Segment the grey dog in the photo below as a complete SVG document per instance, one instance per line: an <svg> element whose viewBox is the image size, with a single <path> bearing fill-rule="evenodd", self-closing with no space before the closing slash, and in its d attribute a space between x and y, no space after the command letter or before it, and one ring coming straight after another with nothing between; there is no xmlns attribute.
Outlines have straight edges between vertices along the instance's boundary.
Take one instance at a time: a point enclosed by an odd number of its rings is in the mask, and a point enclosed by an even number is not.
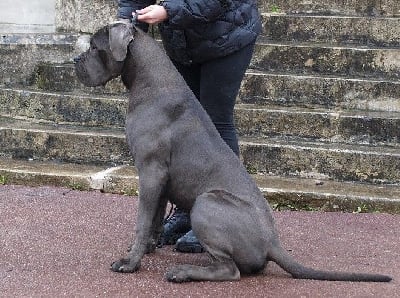
<svg viewBox="0 0 400 298"><path fill-rule="evenodd" d="M193 231L212 259L210 266L179 265L166 272L167 281L179 282L198 280L224 281L240 279L240 274L253 274L261 272L269 261L274 261L295 278L304 279L389 282L392 277L376 274L334 272L315 270L299 264L280 245L270 206L238 158L220 137L212 122L159 44L148 35L128 23L117 22L102 28L91 37L90 48L76 59L76 73L81 82L88 86L100 86L119 76L130 92L126 123L126 137L138 171L140 192L135 240L127 257L113 263L111 269L116 272L134 272L140 268L141 260L145 253L153 252L162 229L162 222L168 200L190 213Z"/></svg>

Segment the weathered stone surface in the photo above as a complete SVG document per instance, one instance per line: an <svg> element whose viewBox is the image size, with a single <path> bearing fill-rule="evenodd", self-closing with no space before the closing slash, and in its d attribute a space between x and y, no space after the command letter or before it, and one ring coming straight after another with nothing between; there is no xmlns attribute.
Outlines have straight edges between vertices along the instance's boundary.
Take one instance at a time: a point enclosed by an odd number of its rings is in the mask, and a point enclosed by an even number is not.
<svg viewBox="0 0 400 298"><path fill-rule="evenodd" d="M291 41L302 41L324 43L349 44L359 45L371 47L372 46L387 46L398 47L400 44L400 18L375 18L353 17L325 16L281 15L269 14L263 14L263 36L272 40L279 40L280 42Z"/></svg>
<svg viewBox="0 0 400 298"><path fill-rule="evenodd" d="M276 43L265 41L260 41L256 46L252 61L250 67L258 70L267 71L271 71L288 72L294 74L317 74L365 77L396 79L400 79L400 49L368 48L326 45L326 46L311 44L287 43L289 44Z"/></svg>
<svg viewBox="0 0 400 298"><path fill-rule="evenodd" d="M338 77L313 75L299 75L281 74L277 72L259 72L249 69L242 83L239 95L239 102L263 105L280 105L287 106L329 108L352 109L375 111L383 111L400 112L400 100L398 96L400 92L400 82L396 80L388 80ZM105 87L89 88L79 83L75 75L73 64L44 64L39 66L39 74L35 77L39 89L53 91L57 89L69 92L102 95L121 95L126 96L127 91L119 79L111 81Z"/></svg>
<svg viewBox="0 0 400 298"><path fill-rule="evenodd" d="M131 161L131 157L126 143L123 129L109 129L79 126L63 126L55 124L41 124L30 121L24 121L6 118L1 118L0 131L0 145L1 149L0 156L12 158L40 160L51 160L71 162L86 164L103 164L112 165L121 164Z"/></svg>
<svg viewBox="0 0 400 298"><path fill-rule="evenodd" d="M400 213L400 190L399 186L393 185L373 185L364 183L348 182L338 182L327 180L310 179L297 177L293 178L258 174L252 176L256 181L259 187L272 206L278 210L315 210L332 211L357 212L379 212Z"/></svg>
<svg viewBox="0 0 400 298"><path fill-rule="evenodd" d="M282 74L270 72L262 72L248 71L242 83L239 95L239 102L244 103L263 105L307 107L310 108L318 108L341 109L396 112L400 112L400 82L396 80L391 81L387 80L371 79L354 79L343 77L324 76L314 75L300 75Z"/></svg>
<svg viewBox="0 0 400 298"><path fill-rule="evenodd" d="M77 164L72 163L70 164L66 163L43 161L29 161L14 159L0 158L0 177L3 177L4 184L20 184L32 186L51 185L65 187L80 190L98 190L107 192L134 195L137 195L138 189L138 176L135 168L127 165L115 167L98 166Z"/></svg>
<svg viewBox="0 0 400 298"><path fill-rule="evenodd" d="M268 13L275 12L293 14L333 15L384 16L400 16L400 3L396 0L333 0L329 1L319 0L312 0L308 1L300 0L291 0L287 1L277 0L261 0L258 4L261 11ZM58 30L82 32L92 32L100 26L115 19L117 6L116 1L112 0L93 0L89 1L69 0L56 0L56 25Z"/></svg>
<svg viewBox="0 0 400 298"><path fill-rule="evenodd" d="M33 83L35 79L35 72L36 66L40 63L62 63L66 61L71 61L74 56L74 47L77 37L75 34L26 34L14 35L2 35L0 38L0 54L2 61L0 68L0 85L29 85Z"/></svg>
<svg viewBox="0 0 400 298"><path fill-rule="evenodd" d="M273 139L257 139L242 141L241 152L244 162L250 170L259 171L269 173L276 175L306 177L312 177L318 179L331 179L343 181L361 181L377 183L400 183L400 150L397 148L390 148L382 146L352 145L348 145L337 143L307 142L294 138L288 141L288 138L281 137Z"/></svg>
<svg viewBox="0 0 400 298"><path fill-rule="evenodd" d="M78 125L80 124L92 126L105 126L124 127L127 104L127 97L102 96L63 94L13 89L0 89L0 114L11 117L25 117L40 120L50 121L56 123L68 123Z"/></svg>
<svg viewBox="0 0 400 298"><path fill-rule="evenodd" d="M330 1L322 0L260 0L258 4L261 10L265 12L275 12L295 14L308 14L331 15L350 15L373 16L378 16L382 15L391 16L400 16L400 2L397 0L328 0Z"/></svg>
<svg viewBox="0 0 400 298"><path fill-rule="evenodd" d="M280 175L299 176L309 176L316 175L320 178L387 183L400 183L400 152L398 148L391 148L383 146L349 145L333 143L304 142L298 139L291 141L284 137L275 139L267 138L241 142L241 150L244 162L248 166L249 170L253 170ZM125 139L123 130L70 126L35 124L30 121L20 121L3 118L0 127L0 133L1 157L41 160L55 160L88 164L106 164L110 165L123 164L132 161Z"/></svg>
<svg viewBox="0 0 400 298"><path fill-rule="evenodd" d="M387 144L396 145L400 144L400 113L388 112L374 112L355 113L350 111L332 110L311 110L292 107L284 107L258 106L238 104L235 110L235 120L240 136L255 136L294 135L306 138L345 142L374 144L386 142ZM0 88L0 115L11 117L25 117L38 120L42 120L75 125L86 125L104 127L124 127L126 114L127 96L118 97L64 94Z"/></svg>
<svg viewBox="0 0 400 298"><path fill-rule="evenodd" d="M81 87L77 80L75 72L72 72L70 67L65 67L64 64L58 64L42 63L37 66L34 83L39 89L46 90L50 90L54 92L61 91L70 91L76 89L77 87ZM71 64L67 64L68 66Z"/></svg>
<svg viewBox="0 0 400 298"><path fill-rule="evenodd" d="M115 20L116 20L117 8L117 1L111 0L91 0L87 1L73 0L56 0L56 27L58 31L68 31L79 32L94 33L99 28Z"/></svg>
<svg viewBox="0 0 400 298"><path fill-rule="evenodd" d="M272 205L279 210L285 209L298 210L312 210L358 212L366 212L375 211L393 213L400 213L400 187L393 185L370 185L363 183L351 183L299 178L291 178L258 174L252 175L260 189ZM82 190L89 190L93 189L107 192L132 195L138 195L138 176L134 166L126 166L109 168L102 166L91 166L76 164L15 160L0 158L0 175L4 184L20 184L32 186L45 185L59 186Z"/></svg>
<svg viewBox="0 0 400 298"><path fill-rule="evenodd" d="M35 76L35 84L38 89L50 91L58 91L73 92L77 93L81 92L93 94L117 94L126 93L127 89L123 85L119 77L107 83L106 86L94 87L87 87L80 83L77 77L76 77L74 65L70 63L59 64L51 63L46 63L44 64L39 64Z"/></svg>
<svg viewBox="0 0 400 298"><path fill-rule="evenodd" d="M363 114L341 111L314 110L295 108L275 109L272 107L259 107L237 106L235 116L235 120L238 131L241 136L261 137L270 136L296 136L313 140L347 143L362 144L383 144L396 146L400 149L400 113L385 113L381 112L377 113L368 112Z"/></svg>

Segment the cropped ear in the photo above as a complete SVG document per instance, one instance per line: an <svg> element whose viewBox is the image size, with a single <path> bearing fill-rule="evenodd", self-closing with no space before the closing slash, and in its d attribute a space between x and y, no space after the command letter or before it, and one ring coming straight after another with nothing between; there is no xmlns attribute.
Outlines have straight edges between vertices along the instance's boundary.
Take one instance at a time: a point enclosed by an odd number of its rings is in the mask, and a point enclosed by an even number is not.
<svg viewBox="0 0 400 298"><path fill-rule="evenodd" d="M125 60L127 53L129 43L133 40L133 32L134 30L132 24L127 20L125 21L118 21L109 25L109 40L110 48L113 58L117 61L121 61Z"/></svg>

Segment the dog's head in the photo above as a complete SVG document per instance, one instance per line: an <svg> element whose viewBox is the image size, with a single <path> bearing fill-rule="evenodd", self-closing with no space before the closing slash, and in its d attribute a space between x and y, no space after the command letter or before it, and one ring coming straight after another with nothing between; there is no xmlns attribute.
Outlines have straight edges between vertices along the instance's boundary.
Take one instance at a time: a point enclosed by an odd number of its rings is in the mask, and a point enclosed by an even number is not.
<svg viewBox="0 0 400 298"><path fill-rule="evenodd" d="M90 39L90 46L88 50L84 52L74 59L75 63L75 69L79 80L86 86L97 86L104 85L112 79L120 75L127 55L129 43L133 40L135 30L131 23L119 21L106 26L97 31Z"/></svg>

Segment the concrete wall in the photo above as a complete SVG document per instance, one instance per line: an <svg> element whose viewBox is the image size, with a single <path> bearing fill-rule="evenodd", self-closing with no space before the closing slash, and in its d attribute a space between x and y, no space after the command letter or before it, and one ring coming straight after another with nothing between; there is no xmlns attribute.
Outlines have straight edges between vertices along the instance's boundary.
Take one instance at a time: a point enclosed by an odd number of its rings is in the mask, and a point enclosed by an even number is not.
<svg viewBox="0 0 400 298"><path fill-rule="evenodd" d="M117 5L117 0L0 0L0 34L19 33L53 33L57 31L78 32L83 32L92 33L98 28L116 19Z"/></svg>
<svg viewBox="0 0 400 298"><path fill-rule="evenodd" d="M50 33L55 31L55 14L56 0L0 0L0 33Z"/></svg>

